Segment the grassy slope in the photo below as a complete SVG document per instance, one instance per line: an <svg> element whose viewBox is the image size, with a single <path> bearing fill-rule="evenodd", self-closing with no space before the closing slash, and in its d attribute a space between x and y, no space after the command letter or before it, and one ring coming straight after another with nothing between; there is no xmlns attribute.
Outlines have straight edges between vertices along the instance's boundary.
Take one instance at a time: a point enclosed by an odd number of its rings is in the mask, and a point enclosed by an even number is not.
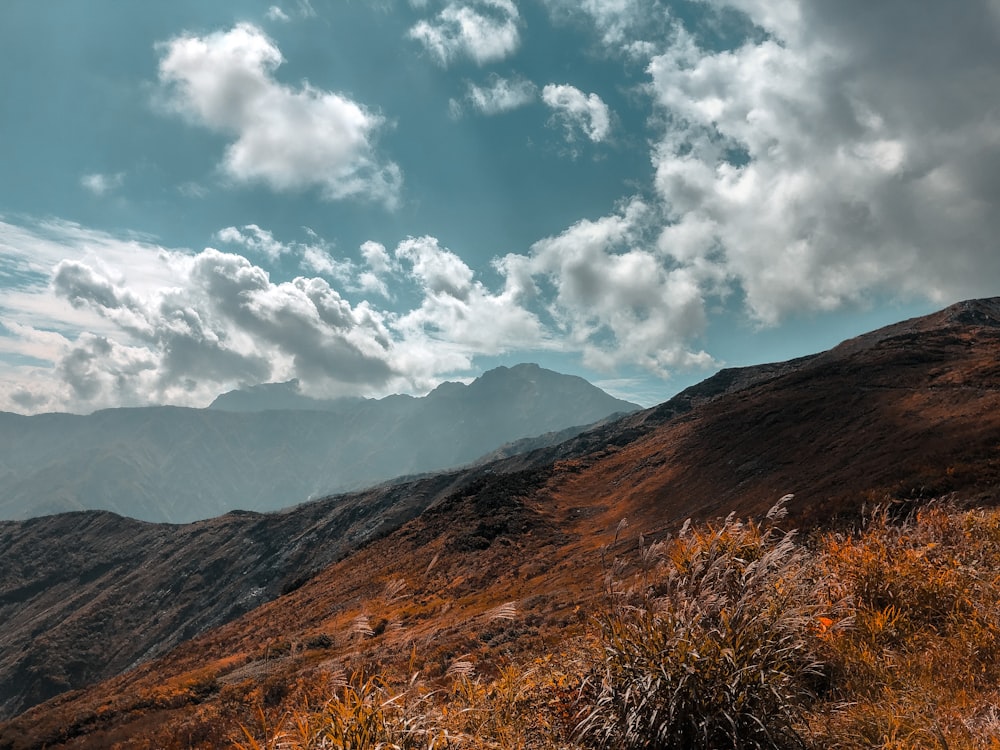
<svg viewBox="0 0 1000 750"><path fill-rule="evenodd" d="M828 666L825 677L805 685L820 696L788 721L800 735L847 748L855 735L874 747L934 747L944 735L949 747L985 747L996 723L993 656L997 517L993 511L929 513L901 531L879 519L866 533L833 535L873 499L894 502L955 492L975 503L994 503L1000 470L1000 338L994 321L962 321L960 310L847 344L797 369L696 408L618 445L522 474L487 477L318 575L299 589L146 665L82 693L57 698L0 728L0 747L92 747L190 746L220 744L246 723L264 739L253 710L259 706L273 724L287 710L310 716L306 707L330 699L331 679L360 672L384 675L391 687L371 687L370 696L400 690L404 676L416 671L434 698L415 696L417 716L438 717L445 697L476 711L450 711L443 717L502 717L475 733L504 747L557 747L574 721L581 681L606 662L595 617L608 610L604 575L615 559L634 563L640 550L676 531L686 516L707 519L732 510L742 517L760 517L786 491L799 493L789 507L799 528L828 528L810 538L809 552L824 565L818 603L832 606L800 633ZM469 662L480 681L460 680ZM632 419L657 422L656 409ZM850 598L854 611L831 607ZM597 687L582 692L597 705Z"/></svg>

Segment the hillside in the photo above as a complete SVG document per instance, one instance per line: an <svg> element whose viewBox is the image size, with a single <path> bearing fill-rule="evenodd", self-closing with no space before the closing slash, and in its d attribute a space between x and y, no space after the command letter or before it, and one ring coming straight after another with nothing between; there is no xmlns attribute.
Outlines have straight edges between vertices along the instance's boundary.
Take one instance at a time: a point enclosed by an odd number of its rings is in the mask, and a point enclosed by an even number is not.
<svg viewBox="0 0 1000 750"><path fill-rule="evenodd" d="M1000 299L967 302L848 341L828 352L787 363L722 372L663 405L602 425L560 444L441 478L434 495L362 539L345 555L283 595L94 687L55 698L0 726L0 747L103 747L141 737L162 746L184 746L191 738L225 730L243 702L265 698L278 707L289 686L312 673L373 664L386 669L409 664L430 679L440 678L458 659L471 659L484 674L583 632L600 599L607 557L634 553L639 542L658 539L689 517L761 516L783 495L793 492L788 523L806 527L853 522L864 507L879 502L903 506L952 493L983 504L995 503L1000 476ZM20 601L12 602L3 583L4 618L14 618L48 594L45 578L35 576L33 559L21 561ZM104 589L113 592L127 574L128 564L102 581ZM31 541L32 555L49 555L43 533ZM26 530L13 523L4 527L6 547ZM130 638L127 628L106 631L105 637L119 644ZM299 513L345 502L335 498L289 513ZM399 499L417 493L416 485L396 485ZM20 558L0 558L0 571ZM273 547L286 543L276 534Z"/></svg>
<svg viewBox="0 0 1000 750"><path fill-rule="evenodd" d="M178 523L214 517L235 509L257 511L277 510L314 498L365 487L397 476L444 470L468 463L510 442L596 422L613 414L633 411L639 407L612 397L582 379L526 364L489 371L468 385L446 382L424 397L392 396L380 400L346 399L323 402L290 396L288 387L282 385L223 395L208 409L157 407L106 410L89 415L47 414L28 417L0 412L0 518L15 520L74 510L106 510L140 520Z"/></svg>

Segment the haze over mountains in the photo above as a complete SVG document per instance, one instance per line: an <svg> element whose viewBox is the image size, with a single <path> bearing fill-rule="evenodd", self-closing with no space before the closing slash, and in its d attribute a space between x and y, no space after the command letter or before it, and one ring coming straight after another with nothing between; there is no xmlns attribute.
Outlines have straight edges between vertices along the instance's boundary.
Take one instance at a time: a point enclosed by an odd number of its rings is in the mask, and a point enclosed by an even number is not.
<svg viewBox="0 0 1000 750"><path fill-rule="evenodd" d="M0 705L8 716L59 692L111 677L90 689L57 698L0 727L0 748L104 747L111 737L144 737L154 725L164 746L176 726L190 732L195 717L218 729L219 694L258 684L262 658L272 679L342 658L406 659L411 647L431 661L472 651L485 660L554 636L580 620L573 613L601 595L601 546L634 547L639 534L653 539L689 518L763 514L778 497L793 491L792 524L855 518L866 503L909 502L957 492L970 501L996 502L1000 469L1000 299L967 302L850 340L825 353L783 363L723 371L659 406L602 424L567 441L495 462L315 502L275 514L234 514L185 526L150 525L94 511L0 524ZM392 627L359 643L350 626L371 604ZM500 632L482 614L503 602L517 602L518 626ZM382 593L389 582L404 581L406 595L389 601ZM269 656L275 644L287 644L279 657ZM191 693L176 686L207 685Z"/></svg>
<svg viewBox="0 0 1000 750"><path fill-rule="evenodd" d="M639 406L612 397L581 378L564 375L529 364L492 369L468 385L449 381L422 398L398 395L378 400L358 399L313 400L299 393L295 383L271 384L221 395L208 409L156 407L103 410L90 415L50 414L26 416L0 412L0 518L17 519L84 509L109 510L135 519L179 523L217 516L235 509L258 511L275 510L331 493L351 490L399 476L440 470L466 464L510 442L551 433L550 440L564 439L568 428L585 426L614 414L635 411Z"/></svg>

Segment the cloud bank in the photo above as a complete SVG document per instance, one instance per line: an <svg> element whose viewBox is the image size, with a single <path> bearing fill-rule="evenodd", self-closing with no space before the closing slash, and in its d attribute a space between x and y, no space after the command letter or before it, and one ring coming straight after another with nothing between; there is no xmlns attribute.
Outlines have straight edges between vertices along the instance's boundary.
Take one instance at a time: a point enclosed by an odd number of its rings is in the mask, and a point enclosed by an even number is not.
<svg viewBox="0 0 1000 750"><path fill-rule="evenodd" d="M747 310L758 321L771 325L802 311L830 310L877 295L927 298L939 302L996 292L1000 258L995 248L1000 216L993 208L1000 197L1000 126L990 92L1000 87L999 27L995 4L977 0L954 7L927 2L870 4L857 1L831 4L813 0L712 0L715 7L739 10L763 32L732 50L702 50L679 24L670 49L650 59L650 92L664 124L653 153L656 190L668 219L659 240L660 252L682 266L712 268L745 297Z"/></svg>
<svg viewBox="0 0 1000 750"><path fill-rule="evenodd" d="M704 328L699 291L685 270L666 270L648 247L648 207L634 200L613 216L578 223L558 236L539 241L526 254L511 254L494 262L502 282L493 289L456 253L431 236L405 238L391 251L375 241L362 244L357 261L337 258L320 238L286 244L258 225L222 228L216 237L240 253L209 248L193 254L138 241L126 241L68 224L33 228L0 223L0 238L16 241L19 254L51 272L0 305L3 316L27 322L0 334L0 408L89 410L111 405L157 403L203 405L219 392L239 385L299 378L306 391L319 395L371 395L428 389L450 373L468 372L475 357L515 351L582 351L588 365L606 370L633 363L656 372L712 364L707 353L689 351L682 342ZM316 272L280 281L244 254L298 262L300 269ZM390 297L390 288L416 301L402 310L373 301ZM31 377L45 369L56 372L57 380ZM329 267L311 255L322 250ZM87 333L72 333L85 320Z"/></svg>

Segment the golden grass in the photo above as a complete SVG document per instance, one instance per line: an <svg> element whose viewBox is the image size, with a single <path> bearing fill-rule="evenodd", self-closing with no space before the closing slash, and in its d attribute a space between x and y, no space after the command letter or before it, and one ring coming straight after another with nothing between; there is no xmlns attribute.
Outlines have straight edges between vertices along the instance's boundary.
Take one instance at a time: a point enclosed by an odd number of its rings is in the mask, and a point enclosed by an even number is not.
<svg viewBox="0 0 1000 750"><path fill-rule="evenodd" d="M242 714L243 727L232 746L249 750L261 748L422 748L565 750L573 748L767 748L1000 750L1000 511L931 503L901 521L877 510L855 531L814 533L807 541L780 529L780 515L758 522L734 520L687 527L677 536L654 544L639 540L639 551L608 562L606 608L593 614L592 631L536 658L481 665L472 657L456 654L451 668L433 679L421 675L413 659L409 674L356 673L347 678L319 670L289 689L281 699ZM512 604L491 611L498 623L518 616ZM402 592L394 583L389 597Z"/></svg>

